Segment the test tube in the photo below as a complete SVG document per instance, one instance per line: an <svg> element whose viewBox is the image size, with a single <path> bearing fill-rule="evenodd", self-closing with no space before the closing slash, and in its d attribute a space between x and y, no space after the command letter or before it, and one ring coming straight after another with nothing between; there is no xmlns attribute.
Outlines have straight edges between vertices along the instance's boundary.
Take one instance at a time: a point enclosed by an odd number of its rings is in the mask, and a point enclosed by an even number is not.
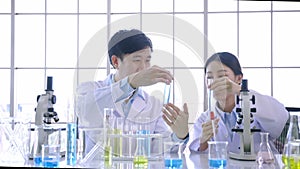
<svg viewBox="0 0 300 169"><path fill-rule="evenodd" d="M214 105L213 90L209 89L208 90L208 108L210 119L212 124L213 132L213 137L216 142L216 136L215 129L214 120L215 116L214 111ZM207 79L207 87L213 83L213 79L211 78L209 79Z"/></svg>
<svg viewBox="0 0 300 169"><path fill-rule="evenodd" d="M172 83L168 84L166 84L164 88L163 105L164 104L165 104L169 103L172 90Z"/></svg>

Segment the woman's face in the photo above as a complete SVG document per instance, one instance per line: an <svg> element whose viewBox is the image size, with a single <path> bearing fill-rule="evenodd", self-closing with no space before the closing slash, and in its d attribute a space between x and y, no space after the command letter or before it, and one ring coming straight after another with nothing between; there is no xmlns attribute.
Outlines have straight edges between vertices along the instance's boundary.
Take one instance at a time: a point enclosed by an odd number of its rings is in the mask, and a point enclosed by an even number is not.
<svg viewBox="0 0 300 169"><path fill-rule="evenodd" d="M209 84L217 79L221 78L226 76L227 77L231 80L235 82L239 83L236 78L235 74L234 73L230 68L218 61L213 61L207 66L206 73L206 80L207 84Z"/></svg>
<svg viewBox="0 0 300 169"><path fill-rule="evenodd" d="M232 69L231 69L225 65L218 61L213 61L207 66L206 73L206 81L207 87L214 91L214 97L217 101L232 103L230 102L235 101L229 98L233 98L234 95L239 93L240 89L240 84L242 79L242 75L235 75Z"/></svg>

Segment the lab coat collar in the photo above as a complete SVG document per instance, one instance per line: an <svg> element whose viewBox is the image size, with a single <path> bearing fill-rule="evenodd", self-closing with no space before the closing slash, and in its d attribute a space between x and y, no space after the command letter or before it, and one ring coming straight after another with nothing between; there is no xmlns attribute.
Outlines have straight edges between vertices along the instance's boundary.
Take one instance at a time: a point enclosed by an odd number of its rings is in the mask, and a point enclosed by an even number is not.
<svg viewBox="0 0 300 169"><path fill-rule="evenodd" d="M146 99L145 93L139 88L137 88L135 94L133 95L136 95L145 101ZM109 78L105 79L108 81L106 82L108 85L112 85L111 84L116 82L114 77L115 75L116 74L111 74L110 73Z"/></svg>

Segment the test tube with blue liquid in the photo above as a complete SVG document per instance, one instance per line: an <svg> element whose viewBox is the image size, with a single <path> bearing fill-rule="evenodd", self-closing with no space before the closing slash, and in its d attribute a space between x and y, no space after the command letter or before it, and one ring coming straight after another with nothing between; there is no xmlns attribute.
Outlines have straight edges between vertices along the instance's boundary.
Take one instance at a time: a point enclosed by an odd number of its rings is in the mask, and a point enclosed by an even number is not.
<svg viewBox="0 0 300 169"><path fill-rule="evenodd" d="M67 119L68 123L67 124L67 150L66 157L67 165L71 165L72 166L76 165L77 161L77 155L76 157L77 152L76 148L77 148L77 128L77 118L76 113L75 113L77 107L75 107L75 111L72 109L71 108L70 104L68 102L68 114ZM76 106L76 103L75 104Z"/></svg>
<svg viewBox="0 0 300 169"><path fill-rule="evenodd" d="M169 83L171 84L165 84L164 90L163 103L164 104L166 104L170 102L171 95L172 93L173 83Z"/></svg>

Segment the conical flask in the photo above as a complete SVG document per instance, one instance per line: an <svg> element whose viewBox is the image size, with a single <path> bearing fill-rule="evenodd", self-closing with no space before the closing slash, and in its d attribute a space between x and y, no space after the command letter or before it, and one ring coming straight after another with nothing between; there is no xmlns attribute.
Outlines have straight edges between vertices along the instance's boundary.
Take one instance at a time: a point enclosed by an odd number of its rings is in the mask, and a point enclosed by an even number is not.
<svg viewBox="0 0 300 169"><path fill-rule="evenodd" d="M268 164L274 164L275 162L274 155L270 147L268 139L269 133L265 132L262 132L260 133L261 137L261 141L259 151L257 155L256 161L257 161L259 165Z"/></svg>
<svg viewBox="0 0 300 169"><path fill-rule="evenodd" d="M289 142L289 141L293 141L297 139L299 139L299 132L298 119L298 115L291 115L289 127L285 141L285 144Z"/></svg>
<svg viewBox="0 0 300 169"><path fill-rule="evenodd" d="M285 141L284 147L282 155L282 161L285 165L286 166L290 166L290 162L289 155L290 157L289 150L289 143L295 141L295 140L299 140L299 132L298 115L291 115L290 118L290 122L289 127Z"/></svg>
<svg viewBox="0 0 300 169"><path fill-rule="evenodd" d="M148 167L148 160L146 156L145 147L144 148L145 144L145 138L143 137L137 137L137 142L136 149L133 162L134 164L134 169L147 169Z"/></svg>

